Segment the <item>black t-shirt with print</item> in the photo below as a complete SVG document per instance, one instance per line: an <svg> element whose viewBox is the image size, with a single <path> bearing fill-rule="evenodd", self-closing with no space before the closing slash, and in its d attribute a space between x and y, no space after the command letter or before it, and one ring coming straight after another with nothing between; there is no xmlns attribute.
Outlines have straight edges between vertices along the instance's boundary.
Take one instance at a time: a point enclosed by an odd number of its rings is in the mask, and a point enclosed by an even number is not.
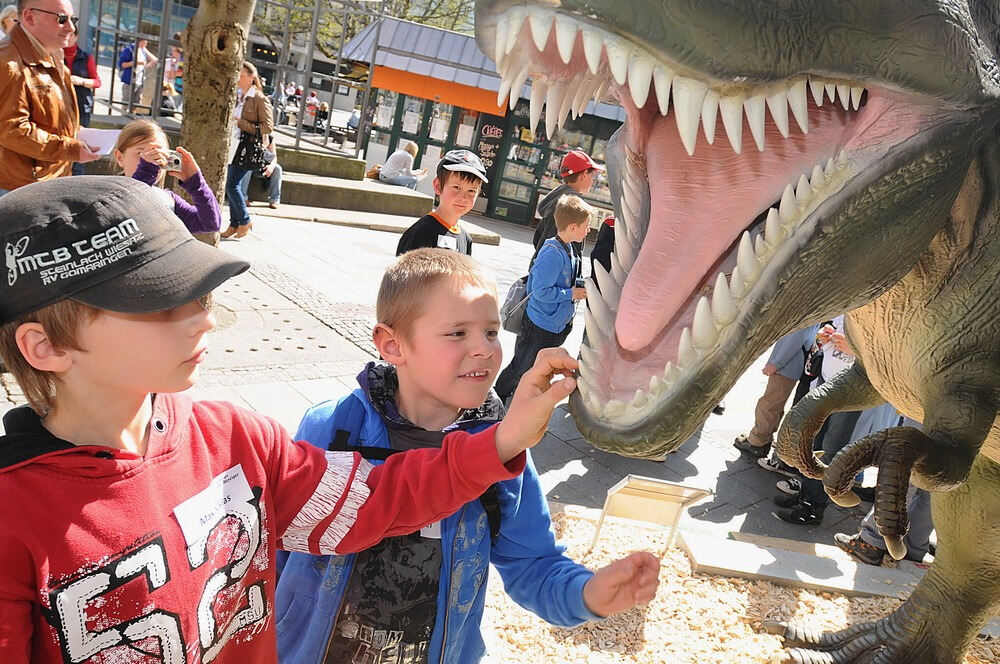
<svg viewBox="0 0 1000 664"><path fill-rule="evenodd" d="M419 219L404 232L397 246L396 256L418 248L442 248L454 250L467 255L472 255L472 241L467 232L456 225L458 232L451 232L434 214L427 214Z"/></svg>

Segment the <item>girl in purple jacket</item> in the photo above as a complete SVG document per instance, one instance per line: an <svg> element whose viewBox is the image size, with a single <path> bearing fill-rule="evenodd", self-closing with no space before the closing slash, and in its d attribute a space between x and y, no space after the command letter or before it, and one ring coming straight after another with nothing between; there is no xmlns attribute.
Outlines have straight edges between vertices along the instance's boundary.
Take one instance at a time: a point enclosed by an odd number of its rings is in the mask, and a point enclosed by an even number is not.
<svg viewBox="0 0 1000 664"><path fill-rule="evenodd" d="M197 163L191 154L183 148L177 147L180 158L180 169L175 173L181 187L190 195L193 205L171 190L162 189L167 171L170 150L168 139L160 126L148 120L135 120L125 125L118 138L113 153L115 159L123 174L158 188L175 213L192 233L218 232L221 225L221 214L216 197L205 181Z"/></svg>

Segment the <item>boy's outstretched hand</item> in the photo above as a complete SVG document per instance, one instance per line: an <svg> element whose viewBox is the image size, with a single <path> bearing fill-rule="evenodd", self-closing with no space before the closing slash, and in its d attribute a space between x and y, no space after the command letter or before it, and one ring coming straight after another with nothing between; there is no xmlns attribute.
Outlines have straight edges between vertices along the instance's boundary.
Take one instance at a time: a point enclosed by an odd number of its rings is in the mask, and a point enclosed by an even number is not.
<svg viewBox="0 0 1000 664"><path fill-rule="evenodd" d="M585 585L583 591L583 598L587 607L591 612L604 617L629 609L637 605L648 603L655 595L659 583L658 576L661 563L656 556L647 552L635 552L596 571L594 575Z"/></svg>
<svg viewBox="0 0 1000 664"><path fill-rule="evenodd" d="M562 348L547 348L538 352L534 365L522 376L512 398L507 414L496 430L495 439L500 459L504 464L541 440L546 430L554 407L577 387L573 373L579 363ZM563 375L562 379L551 382L556 375Z"/></svg>

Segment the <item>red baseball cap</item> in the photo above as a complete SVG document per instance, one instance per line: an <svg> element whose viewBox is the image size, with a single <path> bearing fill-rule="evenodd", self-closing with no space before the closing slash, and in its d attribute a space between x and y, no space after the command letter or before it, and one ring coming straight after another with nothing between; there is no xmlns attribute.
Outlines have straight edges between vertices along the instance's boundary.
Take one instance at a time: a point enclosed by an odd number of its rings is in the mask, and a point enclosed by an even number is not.
<svg viewBox="0 0 1000 664"><path fill-rule="evenodd" d="M586 153L579 150L574 150L569 152L563 157L560 167L560 176L563 177L591 169L602 170L605 168L596 162Z"/></svg>

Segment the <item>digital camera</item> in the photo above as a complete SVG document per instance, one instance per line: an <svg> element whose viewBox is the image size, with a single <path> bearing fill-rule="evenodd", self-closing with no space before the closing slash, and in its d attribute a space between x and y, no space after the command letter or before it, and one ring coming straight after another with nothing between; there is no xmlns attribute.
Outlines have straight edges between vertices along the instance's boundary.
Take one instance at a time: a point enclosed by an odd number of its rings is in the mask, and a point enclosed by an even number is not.
<svg viewBox="0 0 1000 664"><path fill-rule="evenodd" d="M168 153L165 170L169 172L179 172L182 167L182 160L179 152L171 150Z"/></svg>

